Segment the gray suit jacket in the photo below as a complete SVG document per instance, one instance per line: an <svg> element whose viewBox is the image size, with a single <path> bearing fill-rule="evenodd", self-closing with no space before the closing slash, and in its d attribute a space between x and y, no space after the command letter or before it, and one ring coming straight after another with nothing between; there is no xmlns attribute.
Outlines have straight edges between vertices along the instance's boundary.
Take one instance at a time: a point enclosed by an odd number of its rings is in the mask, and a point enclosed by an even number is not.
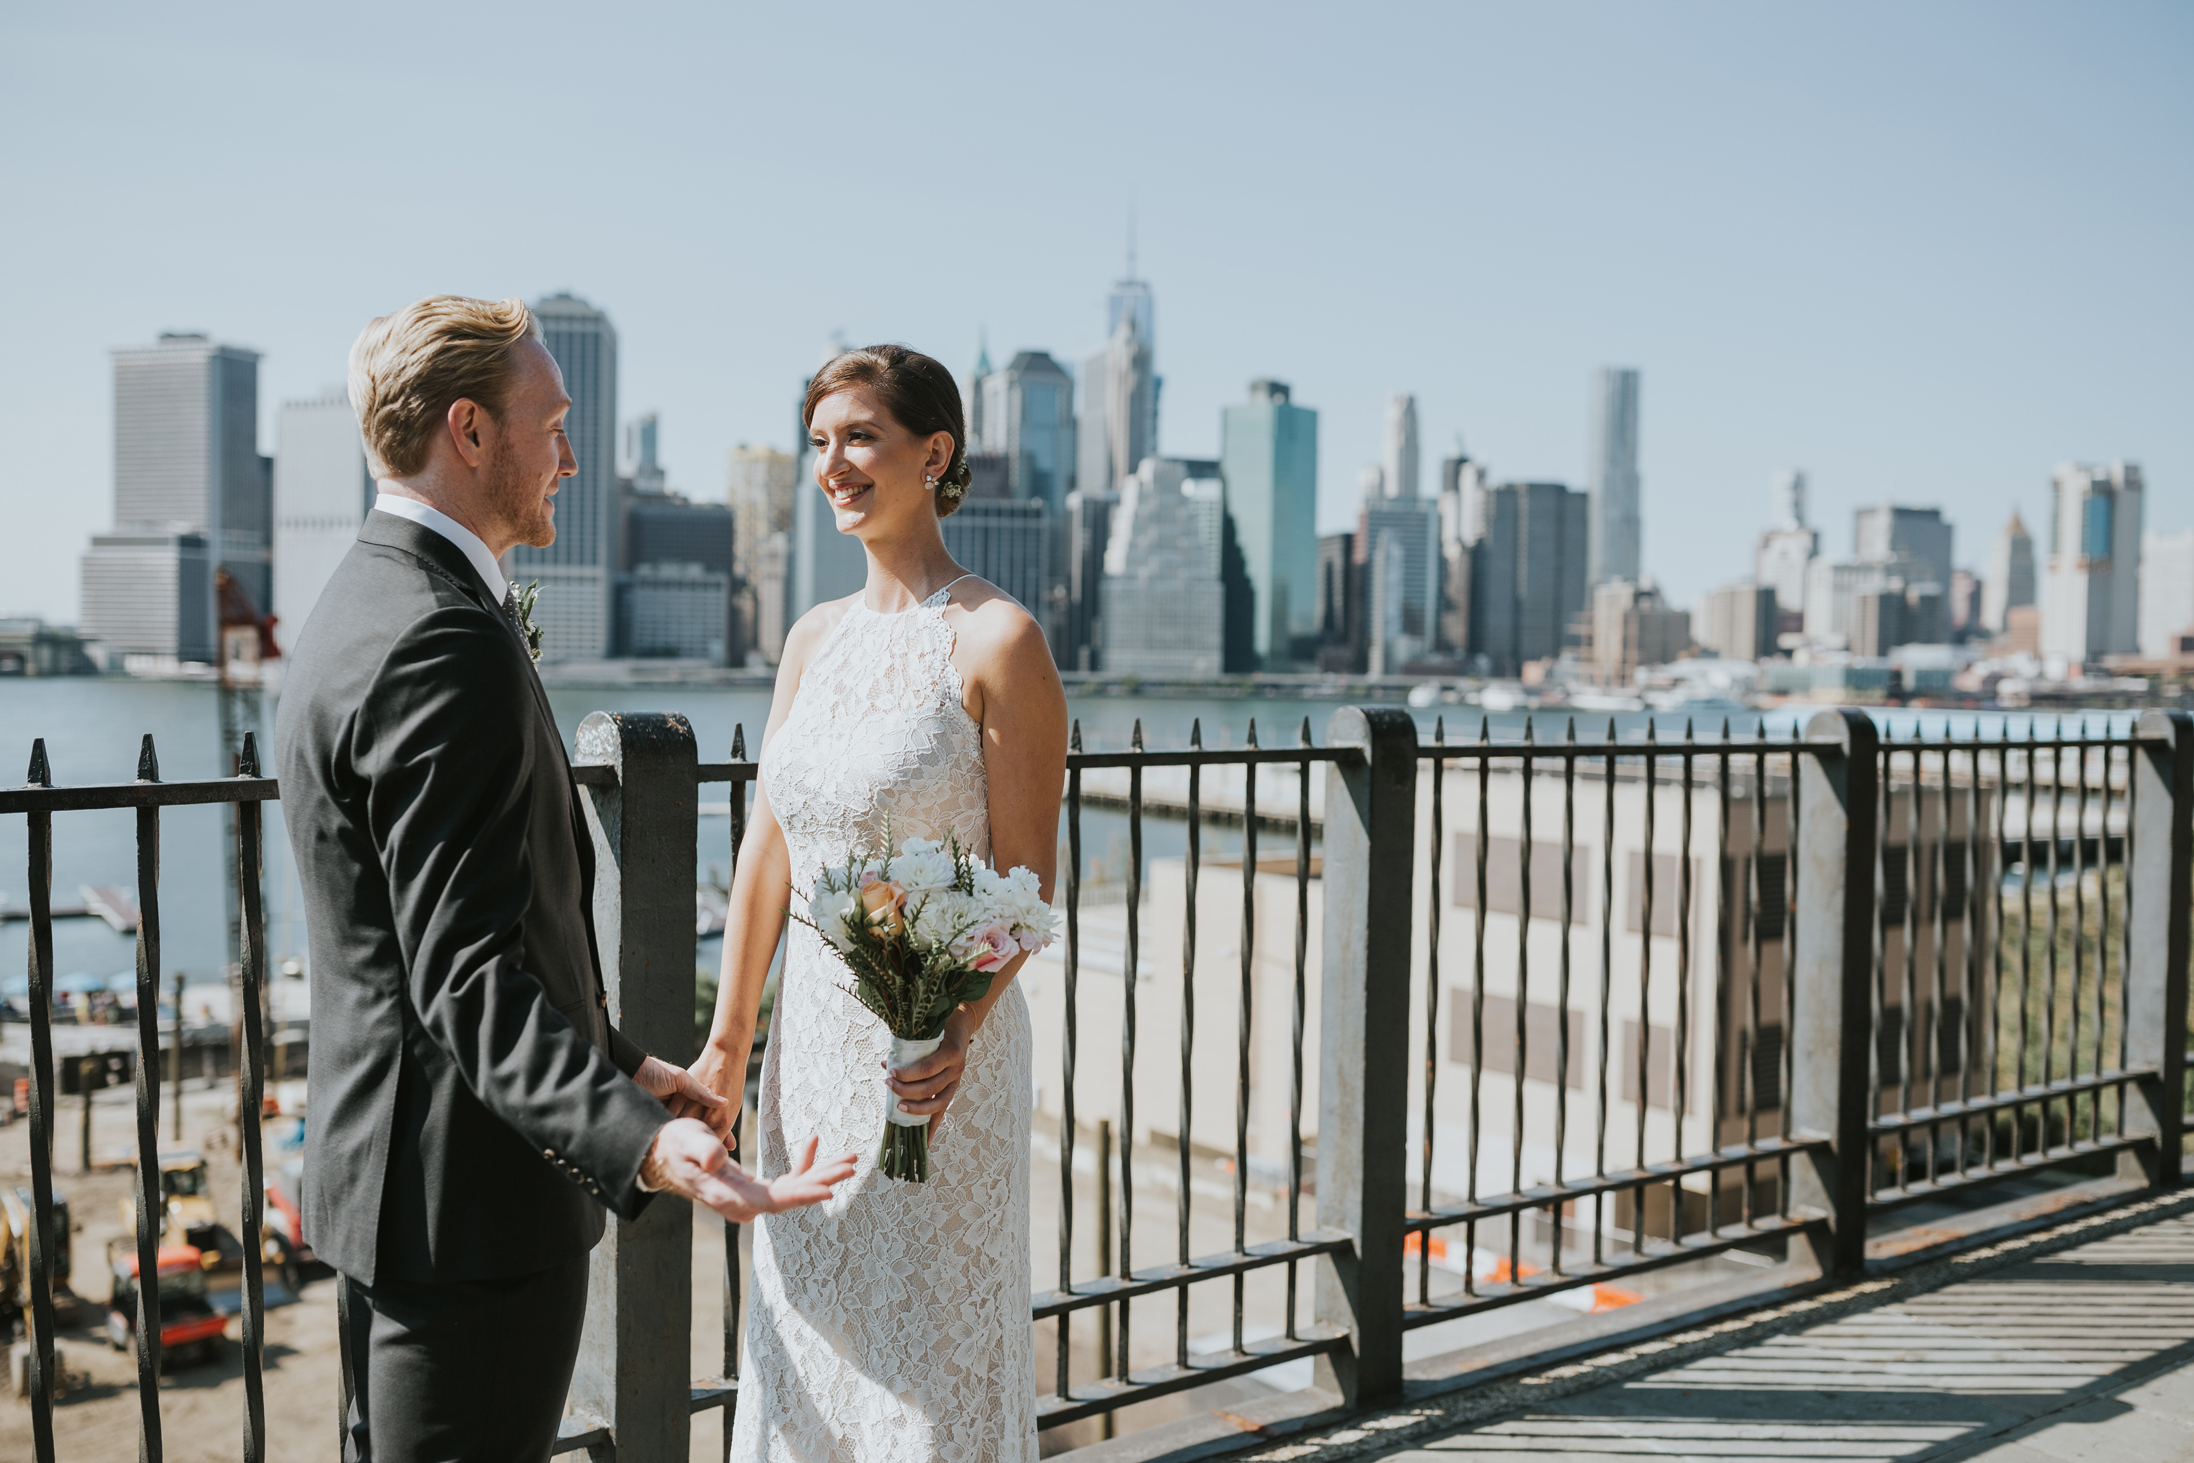
<svg viewBox="0 0 2194 1463"><path fill-rule="evenodd" d="M645 1055L610 1026L591 924L592 851L549 704L518 635L457 547L425 527L376 511L333 576L291 653L275 729L283 816L304 889L314 998L303 1224L317 1255L358 1280L464 1281L529 1274L583 1254L602 1237L605 1206L629 1218L645 1203L636 1174L667 1112L628 1078Z"/></svg>

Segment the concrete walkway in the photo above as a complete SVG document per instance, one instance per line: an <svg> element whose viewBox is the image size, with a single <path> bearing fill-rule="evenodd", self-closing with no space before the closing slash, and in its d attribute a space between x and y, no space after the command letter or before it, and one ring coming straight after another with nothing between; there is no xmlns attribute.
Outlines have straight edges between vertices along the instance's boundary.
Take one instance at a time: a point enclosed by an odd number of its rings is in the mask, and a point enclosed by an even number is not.
<svg viewBox="0 0 2194 1463"><path fill-rule="evenodd" d="M2194 1463L2194 1216L2182 1216L2008 1265L1948 1286L1468 1426L1378 1455L1387 1463L1601 1463L1620 1458L1807 1460L1994 1463Z"/></svg>

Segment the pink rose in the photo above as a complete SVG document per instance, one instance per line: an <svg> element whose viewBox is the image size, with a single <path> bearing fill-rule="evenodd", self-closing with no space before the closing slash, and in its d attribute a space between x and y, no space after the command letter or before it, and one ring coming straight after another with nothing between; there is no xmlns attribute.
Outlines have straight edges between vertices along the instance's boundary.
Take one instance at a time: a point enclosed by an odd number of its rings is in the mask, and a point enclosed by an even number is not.
<svg viewBox="0 0 2194 1463"><path fill-rule="evenodd" d="M979 971L992 974L1001 969L1019 953L1018 945L1008 925L994 924L981 932L972 965Z"/></svg>

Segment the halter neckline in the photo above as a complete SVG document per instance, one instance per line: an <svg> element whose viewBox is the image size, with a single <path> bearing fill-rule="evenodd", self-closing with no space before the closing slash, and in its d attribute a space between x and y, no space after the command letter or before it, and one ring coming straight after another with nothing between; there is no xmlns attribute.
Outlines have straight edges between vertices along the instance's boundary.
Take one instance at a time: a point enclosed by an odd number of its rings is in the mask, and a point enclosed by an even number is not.
<svg viewBox="0 0 2194 1463"><path fill-rule="evenodd" d="M940 608L945 602L945 598L953 587L967 579L981 577L971 572L962 574L921 600L913 609L918 610ZM866 603L865 588L856 600L856 606L867 613L882 618L888 618L912 612L911 610L893 611L883 611L875 609Z"/></svg>

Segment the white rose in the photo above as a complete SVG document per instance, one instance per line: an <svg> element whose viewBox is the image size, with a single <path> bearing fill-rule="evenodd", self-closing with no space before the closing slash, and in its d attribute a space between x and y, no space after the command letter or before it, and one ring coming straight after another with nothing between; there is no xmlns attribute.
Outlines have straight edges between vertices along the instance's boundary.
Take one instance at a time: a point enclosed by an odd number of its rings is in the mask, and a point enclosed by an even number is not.
<svg viewBox="0 0 2194 1463"><path fill-rule="evenodd" d="M857 894L820 885L809 904L810 917L828 939L842 952L851 952L854 942L847 930L847 919L861 909Z"/></svg>
<svg viewBox="0 0 2194 1463"><path fill-rule="evenodd" d="M921 896L910 900L909 907L912 912L911 937L916 946L925 951L934 950L954 941L969 919L969 902L966 897L950 890Z"/></svg>
<svg viewBox="0 0 2194 1463"><path fill-rule="evenodd" d="M956 870L951 856L932 845L919 851L904 851L893 863L893 877L911 894L917 895L953 889L956 881ZM908 840L909 850L914 844L929 842L924 840Z"/></svg>

